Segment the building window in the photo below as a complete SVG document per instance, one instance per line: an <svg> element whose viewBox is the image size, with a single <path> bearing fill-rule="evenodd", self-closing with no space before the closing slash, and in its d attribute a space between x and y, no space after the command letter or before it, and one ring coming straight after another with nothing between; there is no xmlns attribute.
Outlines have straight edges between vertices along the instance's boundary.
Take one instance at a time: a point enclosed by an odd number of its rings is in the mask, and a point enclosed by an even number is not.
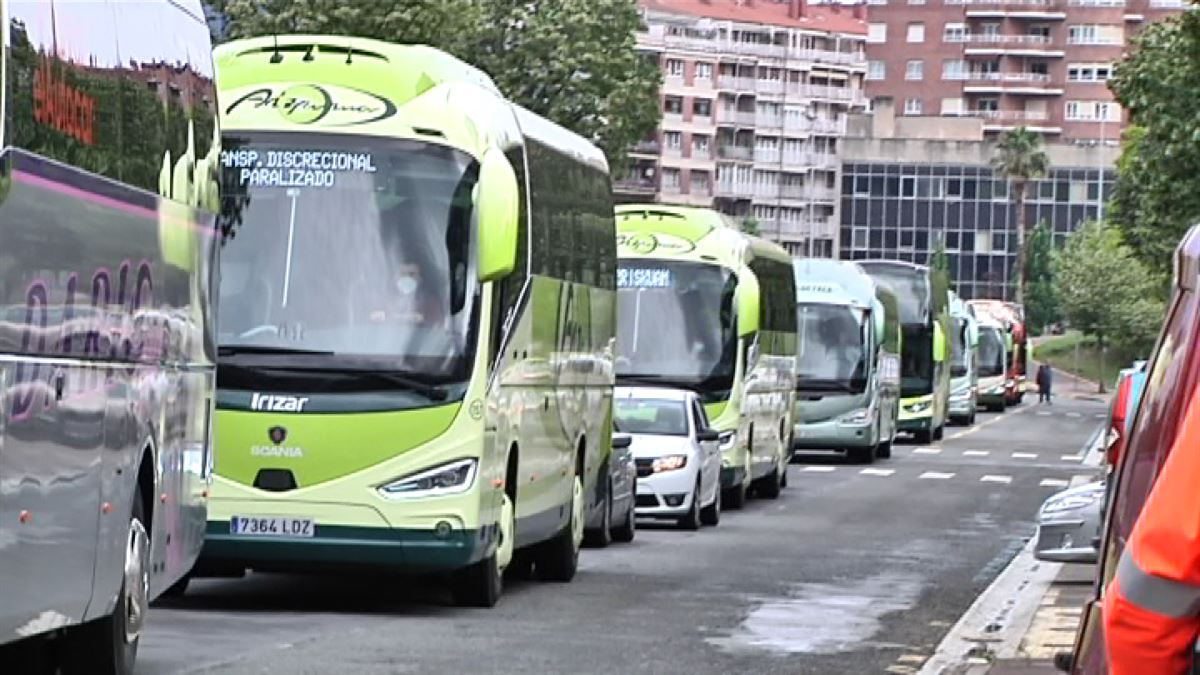
<svg viewBox="0 0 1200 675"><path fill-rule="evenodd" d="M867 80L882 80L886 79L886 62L882 60L873 60L868 62L868 71L866 77Z"/></svg>
<svg viewBox="0 0 1200 675"><path fill-rule="evenodd" d="M954 116L961 115L965 110L964 99L960 98L943 98L941 105L941 114Z"/></svg>
<svg viewBox="0 0 1200 675"><path fill-rule="evenodd" d="M968 34L968 30L966 25L962 23L945 23L943 38L944 42L955 43L964 42Z"/></svg>
<svg viewBox="0 0 1200 675"><path fill-rule="evenodd" d="M673 168L664 168L661 175L662 179L662 184L664 188L678 188L680 185L680 170Z"/></svg>
<svg viewBox="0 0 1200 675"><path fill-rule="evenodd" d="M663 134L664 145L667 149L676 150L680 150L682 146L682 132L668 131Z"/></svg>
<svg viewBox="0 0 1200 675"><path fill-rule="evenodd" d="M960 59L948 59L943 62L943 72L942 76L944 80L961 80L966 79L968 71L967 61Z"/></svg>
<svg viewBox="0 0 1200 675"><path fill-rule="evenodd" d="M906 71L905 80L923 80L923 60L909 60L906 65Z"/></svg>
<svg viewBox="0 0 1200 675"><path fill-rule="evenodd" d="M667 96L664 101L664 112L668 114L677 115L681 115L683 108L683 101L682 97L676 96Z"/></svg>
<svg viewBox="0 0 1200 675"><path fill-rule="evenodd" d="M673 77L683 77L684 71L684 64L682 60L672 59L666 59L666 68L668 76Z"/></svg>
<svg viewBox="0 0 1200 675"><path fill-rule="evenodd" d="M986 98L977 100L977 110L983 111L994 112L999 110L999 99L993 98Z"/></svg>
<svg viewBox="0 0 1200 675"><path fill-rule="evenodd" d="M1120 44L1123 39L1123 27L1115 25L1080 24L1068 26L1068 43L1073 44Z"/></svg>
<svg viewBox="0 0 1200 675"><path fill-rule="evenodd" d="M1107 122L1119 122L1121 119L1120 107L1116 103L1110 102L1098 102L1095 104L1096 116L1097 119Z"/></svg>
<svg viewBox="0 0 1200 675"><path fill-rule="evenodd" d="M1067 72L1068 74L1067 81L1074 82L1090 83L1092 82L1101 83L1106 82L1111 79L1113 70L1111 64L1069 64Z"/></svg>
<svg viewBox="0 0 1200 675"><path fill-rule="evenodd" d="M712 80L713 66L711 63L703 62L698 62L696 65L696 80Z"/></svg>
<svg viewBox="0 0 1200 675"><path fill-rule="evenodd" d="M869 23L867 42L873 44L882 44L886 42L887 36L887 23Z"/></svg>
<svg viewBox="0 0 1200 675"><path fill-rule="evenodd" d="M907 42L912 43L922 43L925 39L925 23L915 22L908 24L906 38Z"/></svg>
<svg viewBox="0 0 1200 675"><path fill-rule="evenodd" d="M701 117L712 117L712 101L709 99L694 99L693 104L693 115Z"/></svg>
<svg viewBox="0 0 1200 675"><path fill-rule="evenodd" d="M922 113L922 100L918 98L908 98L905 102L904 114L912 116L921 115Z"/></svg>
<svg viewBox="0 0 1200 675"><path fill-rule="evenodd" d="M709 182L709 177L707 172L701 171L692 171L690 175L690 193L704 195L710 193Z"/></svg>
<svg viewBox="0 0 1200 675"><path fill-rule="evenodd" d="M710 155L710 137L706 135L693 135L693 143L692 156L697 157L708 158Z"/></svg>

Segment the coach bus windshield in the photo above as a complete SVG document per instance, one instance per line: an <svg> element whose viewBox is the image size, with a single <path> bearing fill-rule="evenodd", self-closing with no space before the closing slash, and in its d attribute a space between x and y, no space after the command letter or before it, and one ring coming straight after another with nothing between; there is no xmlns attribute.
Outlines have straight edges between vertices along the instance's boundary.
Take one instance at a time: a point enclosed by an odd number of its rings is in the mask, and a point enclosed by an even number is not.
<svg viewBox="0 0 1200 675"><path fill-rule="evenodd" d="M727 269L713 264L669 261L621 261L618 270L617 375L619 381L675 385L697 390L709 401L727 398L735 374L737 338L734 310L735 275Z"/></svg>
<svg viewBox="0 0 1200 675"><path fill-rule="evenodd" d="M440 145L411 141L318 134L264 133L224 138L222 158L224 194L219 323L220 362L335 373L362 372L376 377L383 372L431 383L465 380L473 357L477 285L471 264L472 194L479 165L468 155Z"/></svg>

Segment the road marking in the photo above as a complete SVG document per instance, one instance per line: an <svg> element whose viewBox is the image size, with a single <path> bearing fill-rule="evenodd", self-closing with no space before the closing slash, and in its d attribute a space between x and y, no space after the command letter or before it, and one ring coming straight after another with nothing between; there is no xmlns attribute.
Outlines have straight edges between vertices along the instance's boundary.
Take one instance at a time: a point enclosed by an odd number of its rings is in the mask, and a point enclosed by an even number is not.
<svg viewBox="0 0 1200 675"><path fill-rule="evenodd" d="M925 472L918 477L921 479L936 479L943 480L951 478L956 474L954 473L930 472Z"/></svg>
<svg viewBox="0 0 1200 675"><path fill-rule="evenodd" d="M1043 487L1060 487L1064 488L1068 486L1069 482L1068 480L1047 478L1042 480L1039 485Z"/></svg>
<svg viewBox="0 0 1200 675"><path fill-rule="evenodd" d="M958 439L970 434L974 433L983 428L1006 419L1010 419L1015 415L1022 414L1033 408L1027 407L1009 411L1004 415L998 415L977 424L965 430L944 437L948 440Z"/></svg>
<svg viewBox="0 0 1200 675"><path fill-rule="evenodd" d="M802 472L819 472L826 473L835 471L836 467L832 466L806 466L802 468Z"/></svg>
<svg viewBox="0 0 1200 675"><path fill-rule="evenodd" d="M1065 416L1073 418L1077 418L1081 417L1080 413L1076 412L1067 412Z"/></svg>
<svg viewBox="0 0 1200 675"><path fill-rule="evenodd" d="M940 454L943 450L939 447L930 447L928 448L918 448L913 450L913 454L924 454L933 455Z"/></svg>
<svg viewBox="0 0 1200 675"><path fill-rule="evenodd" d="M963 452L964 456L977 457L985 457L989 455L991 451L975 450L967 450Z"/></svg>
<svg viewBox="0 0 1200 675"><path fill-rule="evenodd" d="M1005 475L986 475L981 477L980 482L990 482L1008 484L1012 483L1012 477Z"/></svg>
<svg viewBox="0 0 1200 675"><path fill-rule="evenodd" d="M1039 416L1051 416L1052 414L1051 412L1045 411L1040 411L1036 413Z"/></svg>
<svg viewBox="0 0 1200 675"><path fill-rule="evenodd" d="M867 468L860 471L860 475L885 476L889 476L895 473L895 470L891 469L879 469Z"/></svg>
<svg viewBox="0 0 1200 675"><path fill-rule="evenodd" d="M1015 452L1010 456L1014 459L1028 459L1033 460L1037 459L1038 455L1034 453Z"/></svg>
<svg viewBox="0 0 1200 675"><path fill-rule="evenodd" d="M1061 457L1062 461L1075 462L1079 462L1083 459L1082 455L1076 454L1069 454L1067 455L1062 455Z"/></svg>

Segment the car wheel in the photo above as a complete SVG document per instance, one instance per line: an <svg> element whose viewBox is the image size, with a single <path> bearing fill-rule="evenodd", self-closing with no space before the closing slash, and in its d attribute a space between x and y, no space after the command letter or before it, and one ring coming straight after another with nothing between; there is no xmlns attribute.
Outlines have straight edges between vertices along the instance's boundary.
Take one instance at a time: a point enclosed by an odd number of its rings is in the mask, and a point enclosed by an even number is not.
<svg viewBox="0 0 1200 675"><path fill-rule="evenodd" d="M541 580L559 582L570 582L577 572L579 555L583 537L584 505L585 500L581 477L576 474L573 484L570 520L559 534L539 547L534 565Z"/></svg>
<svg viewBox="0 0 1200 675"><path fill-rule="evenodd" d="M703 508L700 513L700 519L703 524L709 526L716 526L720 523L721 501L721 496L722 492L718 486L712 504Z"/></svg>
<svg viewBox="0 0 1200 675"><path fill-rule="evenodd" d="M690 507L687 513L678 519L678 526L682 529L692 531L698 530L701 526L700 513L700 501L701 497L700 480L698 476L693 493Z"/></svg>
<svg viewBox="0 0 1200 675"><path fill-rule="evenodd" d="M588 546L596 548L605 548L611 543L612 517L613 506L611 477L607 483L602 510L602 520L600 526L586 531L584 541ZM607 475L607 468L603 466L601 475Z"/></svg>
<svg viewBox="0 0 1200 675"><path fill-rule="evenodd" d="M625 543L631 542L634 540L636 533L635 497L631 496L628 507L625 513L625 520L613 530L612 536L614 541ZM636 488L633 493L636 494Z"/></svg>
<svg viewBox="0 0 1200 675"><path fill-rule="evenodd" d="M146 529L141 489L137 488L134 495L125 551L123 580L112 614L67 630L68 656L63 671L66 675L133 675L141 630L149 607L150 536Z"/></svg>

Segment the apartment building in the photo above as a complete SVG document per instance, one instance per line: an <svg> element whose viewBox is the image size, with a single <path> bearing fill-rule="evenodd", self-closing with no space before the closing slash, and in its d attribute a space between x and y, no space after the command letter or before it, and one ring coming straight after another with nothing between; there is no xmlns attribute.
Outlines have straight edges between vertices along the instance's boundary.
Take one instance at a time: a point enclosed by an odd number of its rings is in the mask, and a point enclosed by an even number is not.
<svg viewBox="0 0 1200 675"><path fill-rule="evenodd" d="M778 242L795 254L836 255L838 229L840 146L850 112L866 109L863 81L867 70L865 7L810 6L803 0L641 0L645 30L636 35L639 49L663 69L662 123L653 135L632 149L630 173L614 185L618 199L713 207L742 219L754 218L763 235Z"/></svg>
<svg viewBox="0 0 1200 675"><path fill-rule="evenodd" d="M1106 85L1131 36L1146 25L1182 10L1187 0L869 0L867 93L873 99L890 98L899 113L909 116L976 117L983 120L985 133L993 135L1021 126L1044 134L1048 142L1085 143L1117 143L1124 114Z"/></svg>
<svg viewBox="0 0 1200 675"><path fill-rule="evenodd" d="M892 259L927 264L939 241L946 249L956 290L966 298L1010 298L1017 253L1017 213L1009 193L1009 183L990 166L996 143L985 139L985 119L894 116L889 102L876 107L873 117L859 116L852 120L843 149L840 251L842 259ZM1029 185L1025 210L1028 224L1047 223L1058 246L1083 222L1102 217L1105 200L1111 196L1115 179L1114 164L1120 149L1116 146L1049 143L1045 147L1051 166L1046 177Z"/></svg>

